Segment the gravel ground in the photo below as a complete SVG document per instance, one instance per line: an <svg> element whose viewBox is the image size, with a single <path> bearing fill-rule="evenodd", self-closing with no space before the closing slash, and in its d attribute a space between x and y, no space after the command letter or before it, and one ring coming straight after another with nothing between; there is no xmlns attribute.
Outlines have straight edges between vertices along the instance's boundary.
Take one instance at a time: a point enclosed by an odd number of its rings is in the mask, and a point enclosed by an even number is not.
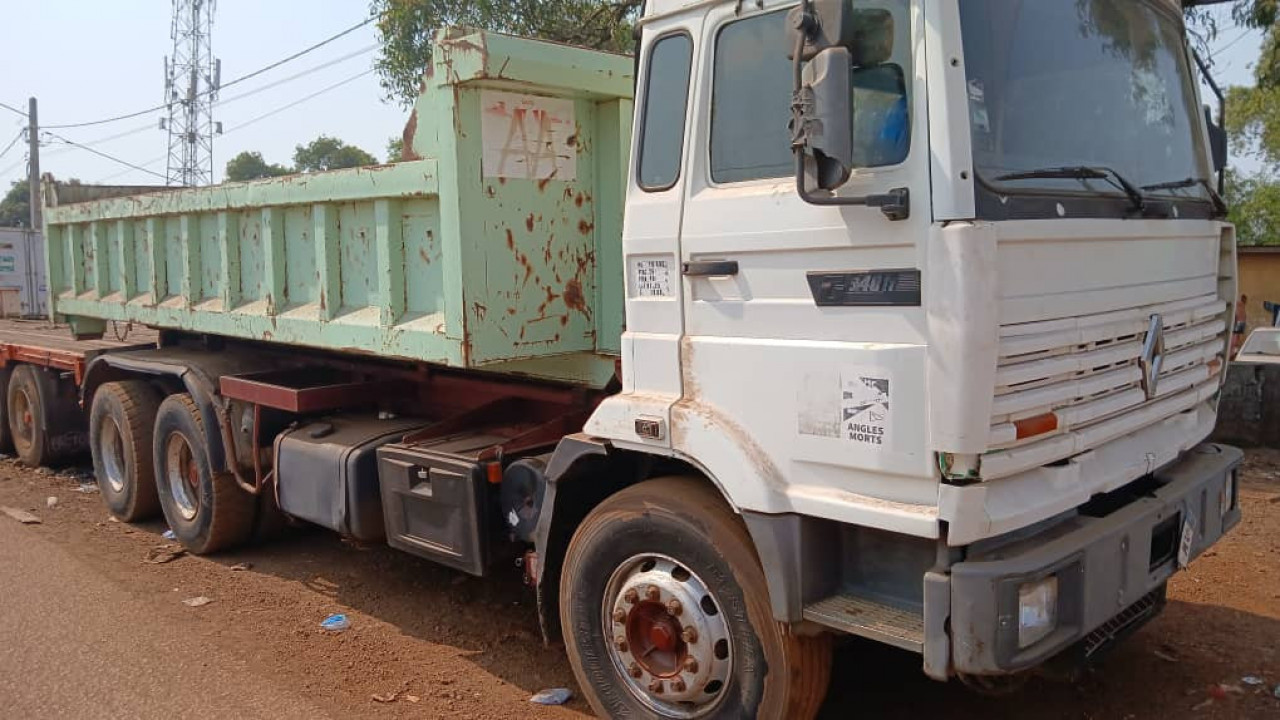
<svg viewBox="0 0 1280 720"><path fill-rule="evenodd" d="M321 531L301 531L270 545L211 558L182 557L168 564L147 564L147 555L164 544L162 523L129 526L109 520L97 494L80 492L76 471L34 471L0 460L0 505L21 508L39 516L43 524L18 527L60 562L71 558L87 584L103 585L127 617L155 617L156 626L137 633L143 639L167 627L192 639L162 652L188 652L197 664L211 657L235 667L228 680L256 701L277 692L282 702L300 700L335 718L586 718L591 712L579 699L562 708L531 707L526 698L540 689L574 684L563 650L542 646L531 596L521 585L518 570L485 582L379 547L358 546ZM1168 610L1073 685L1037 680L1011 698L979 698L958 684L937 684L921 676L918 657L852 639L840 646L823 718L1116 718L1280 718L1280 700L1271 695L1280 682L1280 451L1250 453L1242 496L1246 520L1231 536L1172 582ZM0 576L0 634L15 618L6 618L6 598L33 591L18 578ZM50 601L48 620L59 626L90 622L94 612L61 617L69 603ZM332 613L347 613L352 629L328 635L318 624ZM53 695L83 692L84 686L64 677L43 690ZM17 702L0 693L0 716L11 717ZM18 549L0 545L0 560L17 562ZM214 602L190 609L181 601L203 595ZM38 641L28 632L5 648ZM107 643L125 643L121 633L111 632ZM1263 678L1264 685L1248 685L1245 677Z"/></svg>

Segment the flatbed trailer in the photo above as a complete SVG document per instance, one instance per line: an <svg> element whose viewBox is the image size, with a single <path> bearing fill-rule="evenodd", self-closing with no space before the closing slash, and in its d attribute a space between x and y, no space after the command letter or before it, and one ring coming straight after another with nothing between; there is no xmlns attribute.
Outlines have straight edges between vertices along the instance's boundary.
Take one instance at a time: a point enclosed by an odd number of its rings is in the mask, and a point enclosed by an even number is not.
<svg viewBox="0 0 1280 720"><path fill-rule="evenodd" d="M0 452L10 453L17 449L25 461L34 466L65 460L88 451L85 416L79 405L79 388L85 376L86 367L95 358L107 352L155 346L159 333L150 328L128 324L115 327L102 338L76 339L67 325L58 325L45 320L6 319L0 319Z"/></svg>

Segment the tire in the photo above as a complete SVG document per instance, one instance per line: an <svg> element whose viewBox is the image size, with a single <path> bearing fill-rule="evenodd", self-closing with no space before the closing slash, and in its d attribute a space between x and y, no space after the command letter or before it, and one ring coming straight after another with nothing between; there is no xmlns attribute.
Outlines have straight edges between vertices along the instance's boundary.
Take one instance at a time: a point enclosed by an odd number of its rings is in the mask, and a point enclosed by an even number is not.
<svg viewBox="0 0 1280 720"><path fill-rule="evenodd" d="M617 718L745 718L807 720L816 714L826 696L831 664L831 637L798 637L773 619L766 580L745 527L712 486L689 478L664 478L644 482L608 498L585 519L570 542L561 578L561 618L568 654L582 692L599 716Z"/></svg>
<svg viewBox="0 0 1280 720"><path fill-rule="evenodd" d="M135 522L152 519L161 513L155 475L153 434L157 414L162 398L159 392L143 380L105 383L95 394L90 411L89 434L94 470L103 500L114 517L125 522Z"/></svg>
<svg viewBox="0 0 1280 720"><path fill-rule="evenodd" d="M53 459L48 445L45 424L45 410L35 369L28 365L18 365L11 374L6 392L6 418L17 456L23 464L35 468L42 467Z"/></svg>
<svg viewBox="0 0 1280 720"><path fill-rule="evenodd" d="M12 371L12 368L2 368L0 372L0 454L12 455L14 451L13 437L9 427L8 418L8 407L7 400L8 388Z"/></svg>
<svg viewBox="0 0 1280 720"><path fill-rule="evenodd" d="M186 549L195 555L204 555L231 548L244 543L252 534L256 511L256 498L240 488L229 474L212 472L206 447L207 437L199 409L188 393L170 395L160 406L156 417L154 433L154 464L160 505L171 530Z"/></svg>

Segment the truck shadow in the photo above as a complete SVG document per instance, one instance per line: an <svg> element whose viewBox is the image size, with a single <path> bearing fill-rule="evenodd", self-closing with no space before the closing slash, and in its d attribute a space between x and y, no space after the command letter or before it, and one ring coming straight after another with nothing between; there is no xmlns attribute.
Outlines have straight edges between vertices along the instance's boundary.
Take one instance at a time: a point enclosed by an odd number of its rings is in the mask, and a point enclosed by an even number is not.
<svg viewBox="0 0 1280 720"><path fill-rule="evenodd" d="M995 698L978 695L958 682L938 683L923 677L918 656L858 639L842 640L836 652L831 689L819 718L916 718L925 716L981 720L997 718L1163 718L1184 716L1206 698L1210 684L1239 684L1242 675L1255 674L1276 663L1275 648L1280 646L1280 621L1227 608L1173 601L1161 617L1119 646L1102 664L1072 684L1036 678L1012 696ZM524 587L516 566L494 568L494 578L480 579L378 546L358 546L321 530L299 529L277 542L213 559L220 564L253 563L253 571L300 584L342 606L389 623L414 640L457 648L464 673L466 663L531 693L549 687L576 686L562 647L543 645L532 591ZM1218 704L1233 703L1230 717L1275 717L1276 706L1268 688L1265 697L1251 688ZM1224 638L1249 639L1233 649L1224 649ZM582 700L575 700L570 709L589 712Z"/></svg>
<svg viewBox="0 0 1280 720"><path fill-rule="evenodd" d="M1217 606L1172 601L1161 616L1116 647L1111 653L1072 682L1033 677L1023 688L1006 697L990 697L975 693L957 681L938 683L923 676L919 656L856 638L842 644L837 651L831 688L819 719L847 718L855 708L861 718L908 718L935 717L963 720L999 720L1005 718L1121 719L1132 720L1179 718L1195 715L1238 718L1276 718L1280 702L1270 694L1280 679L1276 671L1276 648L1280 638L1280 620ZM1227 697L1204 706L1211 685L1228 685ZM1253 688L1241 682L1245 675L1265 676L1269 684ZM1262 672L1269 666L1273 671L1269 677Z"/></svg>

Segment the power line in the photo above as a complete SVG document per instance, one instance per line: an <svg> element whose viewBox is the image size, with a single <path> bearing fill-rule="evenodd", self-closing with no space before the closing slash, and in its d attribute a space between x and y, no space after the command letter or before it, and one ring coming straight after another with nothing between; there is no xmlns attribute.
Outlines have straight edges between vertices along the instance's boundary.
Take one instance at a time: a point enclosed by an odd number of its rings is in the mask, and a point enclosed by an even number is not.
<svg viewBox="0 0 1280 720"><path fill-rule="evenodd" d="M162 179L168 179L165 175L155 172L87 146L69 140L55 133L47 133L52 137L66 144L76 147L127 167L156 176Z"/></svg>
<svg viewBox="0 0 1280 720"><path fill-rule="evenodd" d="M93 147L138 134L146 131L150 131L156 129L155 124L149 123L117 134L88 141L80 144L86 147ZM61 155L74 149L74 148L69 147L50 151L42 156L51 157Z"/></svg>
<svg viewBox="0 0 1280 720"><path fill-rule="evenodd" d="M6 168L0 172L0 177L7 176L11 172L22 166L28 162L29 158L25 157L23 159Z"/></svg>
<svg viewBox="0 0 1280 720"><path fill-rule="evenodd" d="M200 95L207 95L251 79L316 50L374 22L377 17L371 17L339 33L276 62L245 75L224 83L218 89L206 91ZM156 106L135 112L94 121L64 124L46 125L45 129L70 129L105 124L138 117L167 108L171 104L167 102ZM25 118L25 113L21 113Z"/></svg>
<svg viewBox="0 0 1280 720"><path fill-rule="evenodd" d="M19 115L24 118L27 118L27 113L12 106L2 102L0 102L0 108L6 109Z"/></svg>
<svg viewBox="0 0 1280 720"><path fill-rule="evenodd" d="M213 107L219 107L260 93L306 76L335 65L365 54L377 49L379 45L375 44L321 64L287 77L245 92L232 97L223 99L216 103Z"/></svg>
<svg viewBox="0 0 1280 720"><path fill-rule="evenodd" d="M373 73L374 69L369 69L324 88L300 99L258 116L225 131L224 135L237 131L306 102L318 96L331 91Z"/></svg>
<svg viewBox="0 0 1280 720"><path fill-rule="evenodd" d="M1245 29L1241 34L1225 45L1212 52L1209 57L1211 60L1232 47L1237 44L1246 37L1251 34L1252 30L1250 29Z"/></svg>
<svg viewBox="0 0 1280 720"><path fill-rule="evenodd" d="M0 158L4 157L25 135L26 129L21 129L17 134L13 140L2 150L0 150Z"/></svg>
<svg viewBox="0 0 1280 720"><path fill-rule="evenodd" d="M133 167L104 177L94 181L94 184L101 184L135 171ZM139 164L141 168L146 168L167 159L167 154L165 154Z"/></svg>

